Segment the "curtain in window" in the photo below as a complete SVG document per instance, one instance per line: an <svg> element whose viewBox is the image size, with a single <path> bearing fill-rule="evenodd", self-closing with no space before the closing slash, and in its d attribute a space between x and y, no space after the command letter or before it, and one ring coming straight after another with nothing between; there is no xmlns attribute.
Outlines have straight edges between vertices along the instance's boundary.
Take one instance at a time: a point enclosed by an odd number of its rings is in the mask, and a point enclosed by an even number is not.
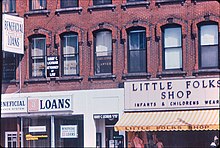
<svg viewBox="0 0 220 148"><path fill-rule="evenodd" d="M201 59L201 67L203 68L214 67L218 67L219 56L218 41L218 26L216 25L203 25L205 26L201 26L200 35L200 42L201 50L200 48L201 53L200 57Z"/></svg>
<svg viewBox="0 0 220 148"><path fill-rule="evenodd" d="M63 66L63 75L74 75L78 74L78 40L77 35L65 35L67 36L63 36L62 40L63 54L62 58Z"/></svg>
<svg viewBox="0 0 220 148"><path fill-rule="evenodd" d="M2 6L3 9L3 12L15 12L16 10L16 0L3 0L2 3L3 8Z"/></svg>
<svg viewBox="0 0 220 148"><path fill-rule="evenodd" d="M128 62L129 60L128 67L128 71L131 72L146 72L146 34L145 30L141 30L137 31L130 31L129 36L129 52L128 50L129 57Z"/></svg>
<svg viewBox="0 0 220 148"><path fill-rule="evenodd" d="M112 71L112 39L111 32L109 31L101 31L103 32L98 32L96 35L96 41L95 45L96 45L95 49L96 61L96 74L103 73L111 73Z"/></svg>
<svg viewBox="0 0 220 148"><path fill-rule="evenodd" d="M41 77L45 76L45 70L46 64L45 66L46 62L45 60L46 50L46 42L45 38L33 38L31 55L32 61L32 77Z"/></svg>
<svg viewBox="0 0 220 148"><path fill-rule="evenodd" d="M181 32L181 28L179 27L177 28L165 28L164 35L164 68L167 69L181 69L182 67L182 43Z"/></svg>
<svg viewBox="0 0 220 148"><path fill-rule="evenodd" d="M46 0L32 0L32 8L30 9L35 10L42 9L46 9Z"/></svg>

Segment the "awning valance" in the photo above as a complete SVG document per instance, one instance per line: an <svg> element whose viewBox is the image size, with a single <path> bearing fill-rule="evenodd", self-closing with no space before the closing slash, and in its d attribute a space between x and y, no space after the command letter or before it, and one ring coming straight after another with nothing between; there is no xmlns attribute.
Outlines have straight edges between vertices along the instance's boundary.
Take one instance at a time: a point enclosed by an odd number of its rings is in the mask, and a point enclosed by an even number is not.
<svg viewBox="0 0 220 148"><path fill-rule="evenodd" d="M176 131L197 130L219 130L219 110L198 110L194 111L188 111L156 112L142 112L124 113L121 118L116 124L114 128L115 128L116 131Z"/></svg>

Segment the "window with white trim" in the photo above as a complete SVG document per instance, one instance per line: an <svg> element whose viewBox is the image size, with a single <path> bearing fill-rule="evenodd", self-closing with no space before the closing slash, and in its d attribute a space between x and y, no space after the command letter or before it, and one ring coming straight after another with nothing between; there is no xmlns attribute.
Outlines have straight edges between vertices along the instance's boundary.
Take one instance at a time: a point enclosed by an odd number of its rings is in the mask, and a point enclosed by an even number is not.
<svg viewBox="0 0 220 148"><path fill-rule="evenodd" d="M179 26L171 26L163 28L163 69L166 70L182 69L182 34L181 27Z"/></svg>
<svg viewBox="0 0 220 148"><path fill-rule="evenodd" d="M73 75L78 75L79 73L79 60L78 43L78 36L79 35L71 33L73 34L67 34L63 36L62 37L62 75L66 76Z"/></svg>
<svg viewBox="0 0 220 148"><path fill-rule="evenodd" d="M30 0L30 10L45 10L46 8L47 1L45 0Z"/></svg>
<svg viewBox="0 0 220 148"><path fill-rule="evenodd" d="M94 34L95 44L95 74L108 74L112 73L112 33L109 31L99 31Z"/></svg>
<svg viewBox="0 0 220 148"><path fill-rule="evenodd" d="M34 77L45 77L46 73L45 75L46 69L46 38L44 37L35 37L37 38L32 38L31 41L32 46L31 51L31 76Z"/></svg>
<svg viewBox="0 0 220 148"><path fill-rule="evenodd" d="M2 7L3 11L1 12L6 13L11 13L16 12L16 0L2 0Z"/></svg>

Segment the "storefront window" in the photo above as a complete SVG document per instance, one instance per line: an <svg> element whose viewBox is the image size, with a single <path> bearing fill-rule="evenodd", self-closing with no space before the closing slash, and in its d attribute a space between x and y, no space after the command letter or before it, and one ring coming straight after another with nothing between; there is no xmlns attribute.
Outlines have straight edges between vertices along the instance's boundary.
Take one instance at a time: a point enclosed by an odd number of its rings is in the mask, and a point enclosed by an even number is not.
<svg viewBox="0 0 220 148"><path fill-rule="evenodd" d="M74 116L55 116L55 146L58 147L83 147L84 145L83 140L84 142L83 125L83 115L78 115Z"/></svg>
<svg viewBox="0 0 220 148"><path fill-rule="evenodd" d="M51 145L51 123L50 116L48 117L36 117L24 118L24 124L23 128L24 134L24 147L50 147Z"/></svg>

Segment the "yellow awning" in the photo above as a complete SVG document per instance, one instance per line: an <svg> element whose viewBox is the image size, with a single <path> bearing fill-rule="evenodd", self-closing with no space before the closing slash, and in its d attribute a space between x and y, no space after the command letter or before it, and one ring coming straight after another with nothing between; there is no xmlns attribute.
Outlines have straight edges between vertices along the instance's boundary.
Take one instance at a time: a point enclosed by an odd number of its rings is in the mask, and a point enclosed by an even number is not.
<svg viewBox="0 0 220 148"><path fill-rule="evenodd" d="M124 113L121 118L116 124L114 128L117 131L176 131L197 130L219 130L219 110L197 110L195 111L185 111L153 112L142 112Z"/></svg>

